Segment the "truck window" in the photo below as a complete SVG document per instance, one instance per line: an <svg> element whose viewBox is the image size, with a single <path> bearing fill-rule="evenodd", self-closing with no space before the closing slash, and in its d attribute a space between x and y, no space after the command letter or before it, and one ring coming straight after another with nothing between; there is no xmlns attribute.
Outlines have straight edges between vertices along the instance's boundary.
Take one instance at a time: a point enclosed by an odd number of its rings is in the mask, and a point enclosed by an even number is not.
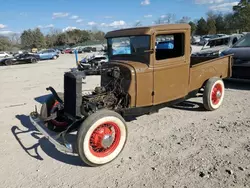
<svg viewBox="0 0 250 188"><path fill-rule="evenodd" d="M156 51L156 60L161 60L173 58L180 57L184 55L185 43L185 37L184 33L175 33L175 34L157 35L156 38L156 47L155 45Z"/></svg>
<svg viewBox="0 0 250 188"><path fill-rule="evenodd" d="M125 36L110 38L107 39L108 49L107 48L109 60L110 59L123 59L134 61L138 61L147 64L149 64L150 60L150 54L149 50L150 50L151 39L150 35L137 35L135 36Z"/></svg>

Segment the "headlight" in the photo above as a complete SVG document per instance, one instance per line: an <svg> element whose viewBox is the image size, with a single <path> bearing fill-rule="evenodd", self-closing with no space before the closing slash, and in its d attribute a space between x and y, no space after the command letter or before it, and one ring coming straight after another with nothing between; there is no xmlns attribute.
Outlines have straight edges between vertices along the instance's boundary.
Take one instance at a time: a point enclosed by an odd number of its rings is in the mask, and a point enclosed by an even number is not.
<svg viewBox="0 0 250 188"><path fill-rule="evenodd" d="M214 55L218 56L216 55L220 56L221 52L219 51L215 52L211 53L213 54L210 54L216 56Z"/></svg>

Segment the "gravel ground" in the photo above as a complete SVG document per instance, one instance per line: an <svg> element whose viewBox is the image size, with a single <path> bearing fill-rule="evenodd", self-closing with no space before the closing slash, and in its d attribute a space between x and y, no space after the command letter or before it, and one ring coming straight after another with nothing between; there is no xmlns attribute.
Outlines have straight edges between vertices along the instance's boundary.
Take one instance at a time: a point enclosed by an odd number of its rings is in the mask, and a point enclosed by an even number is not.
<svg viewBox="0 0 250 188"><path fill-rule="evenodd" d="M51 85L58 91L63 91L63 73L74 66L74 55L63 55L56 61L43 61L36 64L0 67L0 121L1 129L0 136L1 140L0 145L0 179L1 187L61 187L153 187L201 188L234 187L250 187L250 83L226 81L226 90L224 103L219 110L212 112L205 112L201 104L202 99L198 97L180 105L170 108L165 108L154 114L142 116L128 123L129 136L124 150L115 161L101 167L91 168L85 166L77 156L64 154L58 151L41 135L37 133L29 121L28 116L35 106L41 106L38 102L42 100L41 96L49 94L45 88ZM91 89L99 84L99 77L91 76L86 79L86 89Z"/></svg>

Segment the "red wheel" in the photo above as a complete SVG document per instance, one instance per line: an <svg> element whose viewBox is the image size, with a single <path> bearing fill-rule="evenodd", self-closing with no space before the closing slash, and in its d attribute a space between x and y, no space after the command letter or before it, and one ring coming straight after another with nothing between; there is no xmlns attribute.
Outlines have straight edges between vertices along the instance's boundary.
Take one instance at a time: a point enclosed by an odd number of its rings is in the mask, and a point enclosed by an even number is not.
<svg viewBox="0 0 250 188"><path fill-rule="evenodd" d="M206 109L211 111L214 110L218 109L221 105L223 101L224 97L225 90L223 81L221 79L217 78L212 78L208 80L205 86L203 97L203 100L204 106Z"/></svg>
<svg viewBox="0 0 250 188"><path fill-rule="evenodd" d="M127 137L127 128L125 122L121 116L115 112L107 110L100 110L93 114L88 117L82 124L78 132L77 141L78 149L78 153L82 160L87 164L91 166L97 166L105 164L110 162L116 158L120 153L124 147Z"/></svg>
<svg viewBox="0 0 250 188"><path fill-rule="evenodd" d="M211 97L213 105L217 105L220 101L222 96L222 93L223 89L221 84L219 83L218 83L212 88Z"/></svg>
<svg viewBox="0 0 250 188"><path fill-rule="evenodd" d="M112 122L106 122L96 128L91 135L89 142L89 148L92 154L97 157L105 157L111 154L116 149L119 144L121 136L121 132L119 127L116 123Z"/></svg>

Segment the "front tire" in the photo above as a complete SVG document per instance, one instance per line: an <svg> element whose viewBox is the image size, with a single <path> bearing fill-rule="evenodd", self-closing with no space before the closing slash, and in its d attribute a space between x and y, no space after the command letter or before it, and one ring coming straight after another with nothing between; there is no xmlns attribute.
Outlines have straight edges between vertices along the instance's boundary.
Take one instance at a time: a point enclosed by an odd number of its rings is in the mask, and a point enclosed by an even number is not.
<svg viewBox="0 0 250 188"><path fill-rule="evenodd" d="M31 59L31 63L37 63L37 59L33 58Z"/></svg>
<svg viewBox="0 0 250 188"><path fill-rule="evenodd" d="M114 160L122 151L126 143L127 137L127 127L125 122L123 118L116 112L104 109L96 112L88 117L82 124L77 134L77 145L78 153L80 157L87 165L92 166L98 166L106 164Z"/></svg>
<svg viewBox="0 0 250 188"><path fill-rule="evenodd" d="M10 59L6 59L8 60L5 60L4 64L7 66L12 65L14 64L12 60Z"/></svg>
<svg viewBox="0 0 250 188"><path fill-rule="evenodd" d="M205 86L203 97L203 103L206 110L212 111L218 109L221 105L223 101L224 97L225 90L224 83L221 78L210 78L207 82Z"/></svg>
<svg viewBox="0 0 250 188"><path fill-rule="evenodd" d="M53 56L53 58L51 59L56 60L57 58L57 56Z"/></svg>

